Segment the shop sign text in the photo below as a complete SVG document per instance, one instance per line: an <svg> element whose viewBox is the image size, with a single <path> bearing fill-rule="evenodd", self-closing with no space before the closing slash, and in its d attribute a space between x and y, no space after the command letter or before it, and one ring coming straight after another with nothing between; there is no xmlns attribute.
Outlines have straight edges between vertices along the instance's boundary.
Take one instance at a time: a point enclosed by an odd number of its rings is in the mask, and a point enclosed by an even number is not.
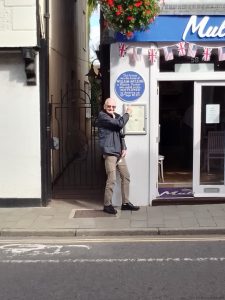
<svg viewBox="0 0 225 300"><path fill-rule="evenodd" d="M219 25L221 26L208 26L208 23L210 19L210 17L206 16L197 24L197 16L191 16L191 17L187 25L183 34L183 40L185 40L188 32L191 30L192 34L196 32L200 38L205 38L205 37L209 38L212 37L217 37L221 38L225 36L225 20Z"/></svg>

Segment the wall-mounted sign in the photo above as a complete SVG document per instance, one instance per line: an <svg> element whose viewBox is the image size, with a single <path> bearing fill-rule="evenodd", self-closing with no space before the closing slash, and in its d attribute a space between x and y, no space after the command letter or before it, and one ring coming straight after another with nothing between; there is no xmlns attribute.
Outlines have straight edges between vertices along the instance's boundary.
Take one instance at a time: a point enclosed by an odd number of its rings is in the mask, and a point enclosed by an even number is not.
<svg viewBox="0 0 225 300"><path fill-rule="evenodd" d="M125 35L118 33L117 36L117 41L125 41L130 42L134 41L145 42L147 41L152 42L166 42L170 41L172 42L176 41L197 42L203 41L212 42L225 42L225 16L218 15L214 16L178 15L161 15L156 17L155 21L150 25L149 30L135 32L133 36L128 40Z"/></svg>
<svg viewBox="0 0 225 300"><path fill-rule="evenodd" d="M206 124L219 124L220 122L220 105L218 104L207 104L206 107Z"/></svg>
<svg viewBox="0 0 225 300"><path fill-rule="evenodd" d="M144 92L145 88L145 84L144 80L141 75L136 72L132 71L128 71L118 75L120 76L116 79L115 86L115 92L118 97L123 101L129 102L133 102L134 101L141 97Z"/></svg>
<svg viewBox="0 0 225 300"><path fill-rule="evenodd" d="M132 109L132 112L130 116L129 120L124 129L124 132L127 136L127 134L134 135L143 135L147 133L146 126L146 118L147 120L146 111L146 105L144 104L133 104L131 105ZM126 111L126 105L123 106L124 112Z"/></svg>

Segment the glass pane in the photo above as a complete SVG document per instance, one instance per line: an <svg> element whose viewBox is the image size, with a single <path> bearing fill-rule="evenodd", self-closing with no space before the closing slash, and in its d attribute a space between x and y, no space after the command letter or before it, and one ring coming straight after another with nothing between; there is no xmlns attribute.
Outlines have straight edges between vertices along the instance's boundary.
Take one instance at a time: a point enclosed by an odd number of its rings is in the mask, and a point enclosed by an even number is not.
<svg viewBox="0 0 225 300"><path fill-rule="evenodd" d="M224 162L225 120L225 86L202 86L202 103L201 124L200 161L200 185L224 185Z"/></svg>

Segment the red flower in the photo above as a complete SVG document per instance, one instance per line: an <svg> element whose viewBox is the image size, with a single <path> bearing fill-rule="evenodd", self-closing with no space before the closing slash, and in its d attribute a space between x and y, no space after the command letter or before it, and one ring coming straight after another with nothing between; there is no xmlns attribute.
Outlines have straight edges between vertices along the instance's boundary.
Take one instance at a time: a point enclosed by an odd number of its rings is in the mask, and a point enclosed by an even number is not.
<svg viewBox="0 0 225 300"><path fill-rule="evenodd" d="M130 21L134 20L134 17L130 16L129 17L128 15L127 20Z"/></svg>
<svg viewBox="0 0 225 300"><path fill-rule="evenodd" d="M139 7L142 5L142 1L138 1L140 2L136 2L134 5L134 6Z"/></svg>
<svg viewBox="0 0 225 300"><path fill-rule="evenodd" d="M122 14L123 10L122 5L118 5L117 8L116 15L118 16Z"/></svg>
<svg viewBox="0 0 225 300"><path fill-rule="evenodd" d="M114 0L106 0L108 1L108 5L111 7L114 6Z"/></svg>
<svg viewBox="0 0 225 300"><path fill-rule="evenodd" d="M127 33L126 31L126 35L128 39L129 38L133 36L133 32L128 31Z"/></svg>
<svg viewBox="0 0 225 300"><path fill-rule="evenodd" d="M109 26L111 26L115 31L120 32L125 35L129 38L132 37L134 31L142 30L146 30L151 22L153 22L155 17L159 14L160 7L159 4L159 0L97 0L101 5L104 17L108 22Z"/></svg>

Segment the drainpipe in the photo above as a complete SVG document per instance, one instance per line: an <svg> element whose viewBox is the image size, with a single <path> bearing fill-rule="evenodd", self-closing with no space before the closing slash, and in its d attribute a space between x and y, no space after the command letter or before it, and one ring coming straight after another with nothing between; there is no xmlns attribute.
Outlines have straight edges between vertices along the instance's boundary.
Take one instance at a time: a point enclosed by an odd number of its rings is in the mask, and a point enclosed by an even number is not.
<svg viewBox="0 0 225 300"><path fill-rule="evenodd" d="M50 127L50 121L49 98L49 19L50 15L49 10L49 0L45 0L45 11L44 15L45 21L45 36L41 39L40 64L40 109L41 113L40 117L41 135L41 193L42 205L45 206L47 205L48 201L51 197L51 170L50 147L50 140L51 136Z"/></svg>

